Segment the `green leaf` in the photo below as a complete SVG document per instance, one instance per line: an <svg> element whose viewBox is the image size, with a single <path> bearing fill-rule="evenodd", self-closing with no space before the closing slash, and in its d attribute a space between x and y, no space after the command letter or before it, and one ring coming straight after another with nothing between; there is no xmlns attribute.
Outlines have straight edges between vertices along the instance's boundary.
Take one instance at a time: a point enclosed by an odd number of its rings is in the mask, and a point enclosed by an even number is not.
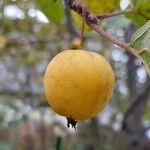
<svg viewBox="0 0 150 150"><path fill-rule="evenodd" d="M81 0L79 1L85 3L88 11L92 13L98 14L109 13L107 12L112 12L119 9L120 0L92 0L94 1L90 0ZM77 13L73 11L72 10L72 15L75 26L77 26L81 31L82 24L82 20L81 16ZM90 27L89 26L85 24L85 30L83 31L87 32L90 31Z"/></svg>
<svg viewBox="0 0 150 150"><path fill-rule="evenodd" d="M143 62L145 65L150 75L150 21L149 21L136 32L135 33L132 38L131 43L131 45L136 51L143 60Z"/></svg>
<svg viewBox="0 0 150 150"><path fill-rule="evenodd" d="M39 7L39 8L45 15L49 20L50 21L54 23L55 24L59 24L62 20L64 17L64 12L62 4L60 0L55 1L53 0L36 0L37 4Z"/></svg>
<svg viewBox="0 0 150 150"><path fill-rule="evenodd" d="M88 10L92 13L100 14L101 13L105 13L112 12L117 9L119 8L119 4L120 0L92 0L94 1L90 0L80 0L78 1L85 2L86 5Z"/></svg>
<svg viewBox="0 0 150 150"><path fill-rule="evenodd" d="M146 22L150 20L150 0L134 0L129 7L130 8L132 9L137 13L133 13L126 15L128 17L139 27L143 26Z"/></svg>

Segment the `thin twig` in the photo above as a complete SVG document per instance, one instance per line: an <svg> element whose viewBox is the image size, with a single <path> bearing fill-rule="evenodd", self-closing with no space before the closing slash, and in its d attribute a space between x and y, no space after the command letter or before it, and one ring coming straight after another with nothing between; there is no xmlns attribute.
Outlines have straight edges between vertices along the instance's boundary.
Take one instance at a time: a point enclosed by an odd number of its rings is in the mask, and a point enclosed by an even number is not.
<svg viewBox="0 0 150 150"><path fill-rule="evenodd" d="M127 9L123 11L124 10L122 10L111 13L104 13L106 14L97 15L97 18L101 20L111 17L115 16L122 15L129 13L134 13L136 12L132 9Z"/></svg>
<svg viewBox="0 0 150 150"><path fill-rule="evenodd" d="M127 43L118 39L118 38L113 37L107 33L104 29L97 25L98 23L98 19L103 18L111 17L114 16L123 14L129 12L131 12L131 10L129 10L126 12L124 11L116 12L109 14L105 14L104 16L104 14L100 16L100 15L98 16L94 14L93 14L86 10L85 13L85 19L88 25L94 30L98 33L112 42L117 45L123 48L127 51L131 53L138 58L140 58L141 59L137 53L135 53L135 49L133 48ZM75 11L81 16L84 14L82 14L83 8L82 10L83 3L82 3L77 0L68 0L68 4L69 8Z"/></svg>
<svg viewBox="0 0 150 150"><path fill-rule="evenodd" d="M94 14L90 12L87 10L85 12L86 20L90 21L89 22L97 24L98 23L98 19L102 20L110 17L121 15L129 13L136 13L134 14L138 13L134 10L132 9L127 9L125 10L120 10L112 13L108 13L97 15L99 14ZM68 4L69 8L75 11L82 16L82 10L83 12L82 6L86 4L79 2L79 0L68 0Z"/></svg>
<svg viewBox="0 0 150 150"><path fill-rule="evenodd" d="M101 27L95 24L90 24L92 23L87 22L90 27L92 27L93 31L94 30L101 35L110 41L119 46L123 48L129 52L131 53L138 58L140 58L138 54L136 54L134 48L132 48L129 44L125 42L120 40L117 38L111 36Z"/></svg>

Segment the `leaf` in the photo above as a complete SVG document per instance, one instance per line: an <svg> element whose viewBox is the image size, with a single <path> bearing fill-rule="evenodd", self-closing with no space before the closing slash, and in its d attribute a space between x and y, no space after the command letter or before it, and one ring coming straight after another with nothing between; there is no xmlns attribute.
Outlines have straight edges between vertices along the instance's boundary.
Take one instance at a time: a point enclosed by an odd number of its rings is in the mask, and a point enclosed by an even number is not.
<svg viewBox="0 0 150 150"><path fill-rule="evenodd" d="M106 0L108 1L104 0L93 0L95 1L89 0L80 0L81 2L85 2L86 5L89 12L90 11L91 13L95 13L98 14L111 12L115 10L115 9L119 7L119 0Z"/></svg>
<svg viewBox="0 0 150 150"><path fill-rule="evenodd" d="M90 13L100 14L105 13L112 12L117 9L118 9L120 0L95 0L94 1L90 0L80 0L81 2L85 2L87 9ZM80 30L82 25L82 20L81 16L76 13L77 12L72 11L73 20L76 26L77 26ZM90 29L88 25L85 25L85 31L89 31L89 29Z"/></svg>
<svg viewBox="0 0 150 150"><path fill-rule="evenodd" d="M129 7L129 8L133 9L136 13L134 13L126 15L128 18L132 19L135 24L139 27L143 26L146 22L150 20L150 0L134 0Z"/></svg>
<svg viewBox="0 0 150 150"><path fill-rule="evenodd" d="M149 21L136 32L135 33L132 38L131 42L131 46L135 49L136 49L136 51L143 60L144 63L149 73L150 76L150 21Z"/></svg>
<svg viewBox="0 0 150 150"><path fill-rule="evenodd" d="M73 21L76 27L81 30L82 26L82 18L79 14L74 11L71 11L72 17L73 17ZM85 22L84 29L85 33L86 32L90 30L90 28Z"/></svg>
<svg viewBox="0 0 150 150"><path fill-rule="evenodd" d="M37 4L38 5L40 10L46 15L49 20L50 21L54 23L55 24L60 24L60 23L64 17L64 12L62 4L60 0L55 1L53 0L36 0Z"/></svg>

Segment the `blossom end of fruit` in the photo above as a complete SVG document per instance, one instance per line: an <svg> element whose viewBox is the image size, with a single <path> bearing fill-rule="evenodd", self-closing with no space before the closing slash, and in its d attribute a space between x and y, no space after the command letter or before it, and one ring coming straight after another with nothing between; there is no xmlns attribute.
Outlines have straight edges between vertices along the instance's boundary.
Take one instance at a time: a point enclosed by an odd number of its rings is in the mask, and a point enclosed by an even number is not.
<svg viewBox="0 0 150 150"><path fill-rule="evenodd" d="M67 127L69 128L71 124L72 128L74 128L76 131L76 127L77 121L75 120L71 117L66 117L67 121Z"/></svg>

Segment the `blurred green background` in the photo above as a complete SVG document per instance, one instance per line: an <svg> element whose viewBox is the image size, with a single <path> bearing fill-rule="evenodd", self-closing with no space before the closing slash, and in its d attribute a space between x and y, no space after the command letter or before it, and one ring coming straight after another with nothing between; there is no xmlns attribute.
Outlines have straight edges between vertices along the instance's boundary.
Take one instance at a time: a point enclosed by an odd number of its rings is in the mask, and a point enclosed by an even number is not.
<svg viewBox="0 0 150 150"><path fill-rule="evenodd" d="M85 34L84 48L94 51L101 54L106 57L113 67L116 79L115 91L112 99L108 106L98 115L94 118L85 121L79 122L76 130L66 127L66 119L54 113L47 104L43 92L43 76L47 65L54 56L62 50L70 48L71 39L70 33L66 25L65 18L60 25L55 25L48 21L42 12L37 7L34 0L0 0L0 150L150 150L150 94L150 81L144 68L140 62L132 55L126 52L117 46L104 39L94 32L90 32ZM102 24L109 33L129 43L132 35L136 30L136 28L131 21L122 16L108 19ZM121 1L121 8L126 7L127 1Z"/></svg>

